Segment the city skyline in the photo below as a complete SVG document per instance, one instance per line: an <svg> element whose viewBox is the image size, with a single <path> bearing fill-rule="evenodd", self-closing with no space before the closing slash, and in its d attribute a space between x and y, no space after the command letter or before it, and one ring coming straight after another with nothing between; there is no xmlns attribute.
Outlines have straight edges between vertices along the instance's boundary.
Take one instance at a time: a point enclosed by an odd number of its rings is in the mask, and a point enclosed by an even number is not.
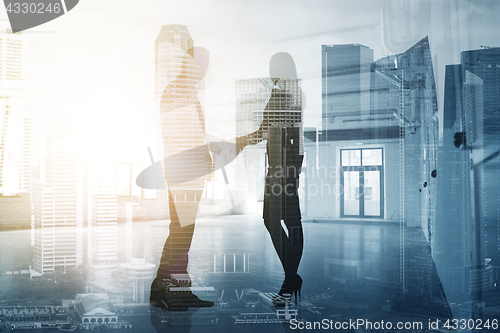
<svg viewBox="0 0 500 333"><path fill-rule="evenodd" d="M189 25L192 34L194 29L203 46L218 51L212 56L211 72L207 77L213 77L213 91L209 95L214 102L214 107L206 111L208 120L231 109L234 98L232 85L236 79L266 76L263 66L275 50L288 51L296 59L304 85L304 92L310 97L305 113L305 127L316 126L321 121L318 109L322 102L314 92L320 86L312 79L320 70L320 44L360 43L375 49L376 58L404 51L408 43L395 50L383 49L380 30L385 23L381 22L378 11L379 5L368 2L358 14L360 19L349 24L344 19L354 12L348 6L335 3L337 20L333 23L330 19L323 22L306 15L308 22L323 23L304 25L307 31L300 31L298 26L293 32L286 29L286 25L268 35L264 28L243 30L249 37L243 48L235 47L239 33L222 30L220 34L211 33L199 25L198 11L190 18L190 12L182 4L177 11L170 11L154 19L148 16L146 24L131 29L129 36L138 44L133 53L125 52L127 46L122 39L115 39L107 45L101 41L98 45L105 54L112 54L110 47L123 52L124 57L111 59L106 57L102 59L103 63L90 66L80 57L87 52L97 56L95 46L87 45L91 40L87 38L80 39L80 46L70 41L68 47L72 50L81 50L81 54L74 54L74 59L82 65L81 80L75 84L82 84L101 71L107 78L103 81L91 85L87 84L80 86L89 98L99 101L100 90L108 90L111 84L119 89L107 92L112 100L129 99L131 105L124 108L135 122L136 117L130 109L132 105L138 110L143 110L145 105L153 106L151 91L155 91L150 79L154 65L145 36L156 37L156 29L167 22ZM444 65L458 62L458 52L469 49L477 49L482 45L500 45L493 35L485 32L496 23L489 16L495 11L484 9L499 5L495 2L485 2L475 5L462 1L455 10L476 28L463 33L448 31L446 26L437 22L454 22L455 18L450 18L445 15L449 9L442 4L431 4L429 9L434 16L439 15L443 19L432 21L428 31L416 24L422 30L417 37L412 37L414 43L430 32L431 51L441 55L434 59L440 63L436 71L438 95L442 96L444 87ZM44 130L35 125L34 132L36 138L42 133L53 129L58 122L48 121L53 115L62 120L74 117L63 110L72 109L75 94L64 87L59 91L64 91L61 102L56 105L46 99L44 89L57 89L57 81L47 80L48 77L60 77L59 81L64 81L64 74L45 75L50 67L42 68L40 60L52 65L51 52L61 48L62 44L53 35L26 33L30 43L29 50L49 46L41 50L37 59L29 52L27 74L40 89L34 89L42 102L33 121L36 125L43 124ZM103 13L92 13L92 6L80 5L75 8L83 14L82 19L106 14L112 8L106 7ZM130 6L121 10L127 12L133 9L138 21L146 20L144 11L148 8L137 8L133 1L129 1ZM67 39L67 33L58 29L63 23L60 19L47 23L47 28L56 29L58 38ZM239 13L245 10L256 11L255 6L235 5L229 9ZM111 23L103 25L90 25L91 33L109 28ZM212 13L218 10L207 3L203 6ZM308 43L309 47L297 47L298 40ZM106 115L110 110L105 110L95 114ZM457 24L458 29L465 29L464 25ZM401 14L409 15L405 8ZM212 29L221 29L215 24ZM41 117L41 109L46 117ZM478 14L484 14L479 20ZM70 14L75 15L74 9ZM394 27L388 26L389 31Z"/></svg>
<svg viewBox="0 0 500 333"><path fill-rule="evenodd" d="M27 106L26 80L23 71L23 35L9 32L8 23L4 18L0 23L0 29L5 31L0 39L1 51L0 81L1 103L0 119L1 123L0 142L0 193L7 196L31 192L31 111Z"/></svg>
<svg viewBox="0 0 500 333"><path fill-rule="evenodd" d="M18 34L0 31L1 92L21 102L0 104L0 293L0 330L29 328L70 330L116 328L149 332L197 330L229 332L239 329L262 332L289 331L292 318L302 323L331 318L332 325L357 318L398 322L434 321L442 328L453 319L489 322L500 317L500 217L496 191L499 181L500 79L500 37L494 34L500 5L494 1L439 3L416 1L403 5L396 0L358 1L357 6L339 1L285 2L228 3L217 0L141 4L135 0L124 0L118 7L87 0L60 18ZM146 170L158 171L151 183L163 186L143 186Z"/></svg>

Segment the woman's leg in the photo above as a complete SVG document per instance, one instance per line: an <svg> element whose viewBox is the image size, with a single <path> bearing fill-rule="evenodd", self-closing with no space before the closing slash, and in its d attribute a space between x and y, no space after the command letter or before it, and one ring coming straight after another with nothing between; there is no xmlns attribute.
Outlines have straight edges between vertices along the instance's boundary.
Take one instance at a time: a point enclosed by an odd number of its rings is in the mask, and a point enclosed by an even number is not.
<svg viewBox="0 0 500 333"><path fill-rule="evenodd" d="M279 220L271 220L267 219L264 221L267 229L271 237L274 247L283 267L285 273L285 277L292 277L296 275L298 270L303 251L303 233L300 219L292 219L284 220L288 234L284 231Z"/></svg>
<svg viewBox="0 0 500 333"><path fill-rule="evenodd" d="M283 267L285 275L285 279L279 293L281 295L286 293L291 294L295 293L297 298L297 291L300 295L300 290L302 283L302 279L297 273L303 251L303 234L300 210L296 187L288 186L288 194L283 192L280 196L275 192L266 192L264 207L264 223L271 237L274 247ZM270 181L266 189L272 188ZM291 182L292 185L297 183L298 179ZM281 220L285 223L282 227Z"/></svg>
<svg viewBox="0 0 500 333"><path fill-rule="evenodd" d="M268 176L266 179L266 184L264 202L264 223L270 235L275 249L280 259L286 276L291 277L296 275L303 251L303 235L298 194L298 178L286 179L280 179ZM283 221L286 228L284 231L281 221Z"/></svg>
<svg viewBox="0 0 500 333"><path fill-rule="evenodd" d="M303 233L301 221L302 220L294 218L290 219L284 220L286 226L288 230L288 236L284 240L283 248L284 253L283 257L284 257L283 267L285 272L285 276L293 277L293 276L297 275L298 268L300 263L303 251Z"/></svg>

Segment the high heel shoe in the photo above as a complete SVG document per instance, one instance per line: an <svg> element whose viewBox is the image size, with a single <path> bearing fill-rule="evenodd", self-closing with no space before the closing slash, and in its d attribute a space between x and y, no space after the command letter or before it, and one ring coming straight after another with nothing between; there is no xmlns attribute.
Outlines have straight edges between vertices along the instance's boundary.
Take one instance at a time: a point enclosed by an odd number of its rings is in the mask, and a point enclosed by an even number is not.
<svg viewBox="0 0 500 333"><path fill-rule="evenodd" d="M295 304L297 304L297 294L298 296L299 301L301 301L301 288L303 281L301 277L297 274L293 275L295 276L289 277L285 277L285 279L279 293L278 293L281 297L285 294L295 295Z"/></svg>

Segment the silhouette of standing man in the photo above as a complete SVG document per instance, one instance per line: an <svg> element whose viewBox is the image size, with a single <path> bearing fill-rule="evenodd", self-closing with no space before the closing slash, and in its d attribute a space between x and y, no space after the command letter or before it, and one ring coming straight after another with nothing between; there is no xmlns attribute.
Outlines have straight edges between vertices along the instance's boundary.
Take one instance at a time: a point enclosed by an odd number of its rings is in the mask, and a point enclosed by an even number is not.
<svg viewBox="0 0 500 333"><path fill-rule="evenodd" d="M162 95L160 107L161 117L161 126L164 149L164 171L168 188L170 217L169 234L164 246L156 279L152 283L150 301L151 305L170 311L186 311L190 308L205 307L211 307L215 303L201 300L188 289L180 296L171 291L171 287L191 287L191 281L187 272L188 260L188 255L194 231L196 217L207 175L211 175L213 171L213 165L208 148L205 142L205 120L202 108L197 96L199 88L207 70L209 53L205 48L195 47L188 50L183 59L181 74L167 86Z"/></svg>

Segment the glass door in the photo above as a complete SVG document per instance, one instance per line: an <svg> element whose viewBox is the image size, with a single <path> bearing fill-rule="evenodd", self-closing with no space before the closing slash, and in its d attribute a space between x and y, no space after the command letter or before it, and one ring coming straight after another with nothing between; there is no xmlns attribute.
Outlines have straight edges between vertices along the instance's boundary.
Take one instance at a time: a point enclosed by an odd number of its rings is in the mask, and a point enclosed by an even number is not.
<svg viewBox="0 0 500 333"><path fill-rule="evenodd" d="M382 148L374 149L341 149L341 160L342 172L341 183L343 191L341 197L341 217L383 217L383 169Z"/></svg>
<svg viewBox="0 0 500 333"><path fill-rule="evenodd" d="M359 192L360 186L360 181L359 171L345 171L343 175L344 177L344 199L343 201L344 215L354 216L358 216L360 213Z"/></svg>

